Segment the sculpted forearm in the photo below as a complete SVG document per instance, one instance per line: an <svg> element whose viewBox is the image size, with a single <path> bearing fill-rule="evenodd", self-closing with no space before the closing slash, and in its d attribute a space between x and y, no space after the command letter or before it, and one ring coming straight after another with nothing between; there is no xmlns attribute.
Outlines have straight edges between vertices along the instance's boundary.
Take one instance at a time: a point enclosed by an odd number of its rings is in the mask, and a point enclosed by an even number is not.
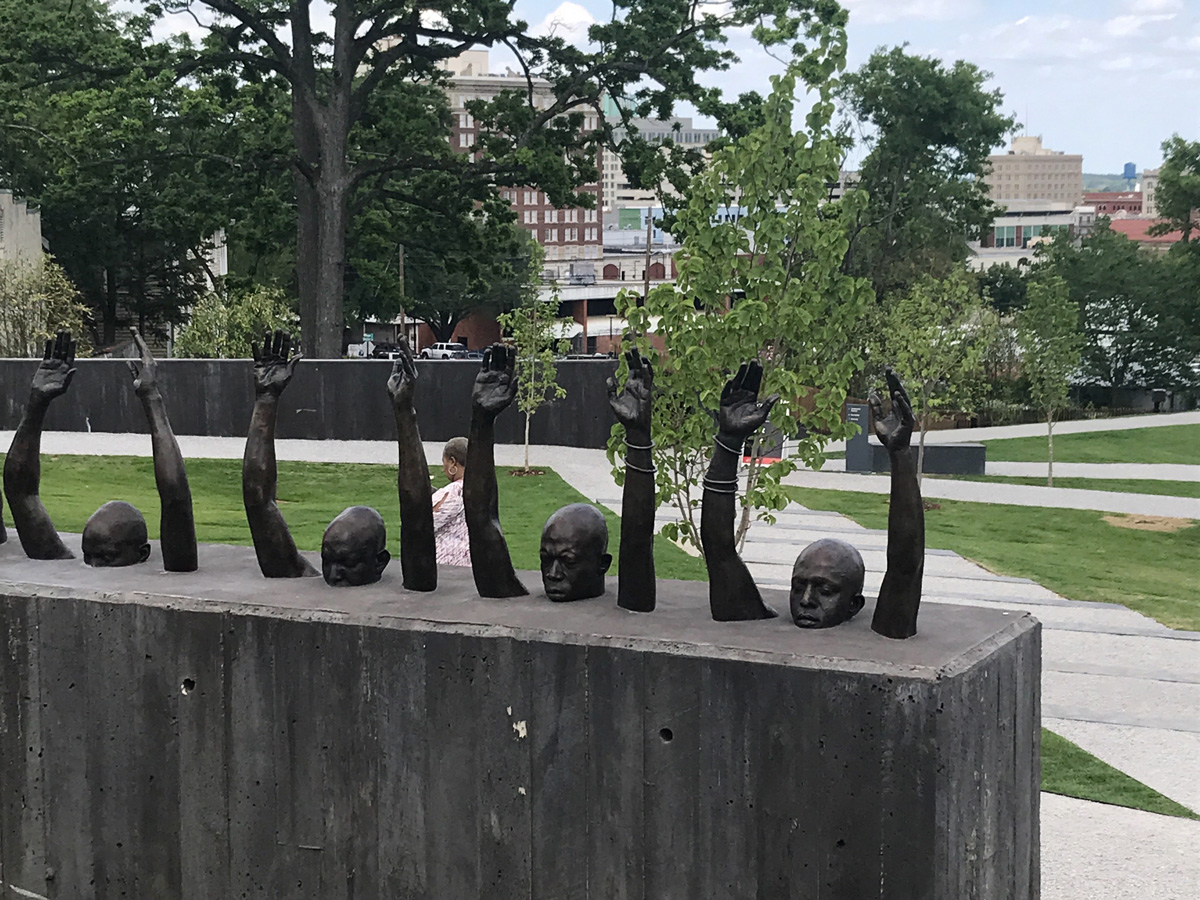
<svg viewBox="0 0 1200 900"><path fill-rule="evenodd" d="M410 406L397 405L394 409L397 428L399 456L397 482L401 520L400 553L404 586L410 590L431 591L437 587L437 571L434 523L428 471L414 409Z"/></svg>
<svg viewBox="0 0 1200 900"><path fill-rule="evenodd" d="M475 410L468 438L467 464L463 482L463 503L468 532L472 570L477 590L482 597L501 598L527 595L528 591L519 580L512 565L510 553L499 522L497 487L494 462L494 418L485 412Z"/></svg>
<svg viewBox="0 0 1200 900"><path fill-rule="evenodd" d="M649 450L628 450L626 471L622 497L622 520L619 552L618 607L641 612L653 611L656 604L656 588L654 558L655 481L652 472L653 459ZM630 444L638 444L637 440L630 439Z"/></svg>
<svg viewBox="0 0 1200 900"><path fill-rule="evenodd" d="M40 498L40 442L44 421L49 401L35 393L32 396L16 432L4 465L4 489L22 548L29 558L48 560L73 558L73 554L63 544Z"/></svg>
<svg viewBox="0 0 1200 900"><path fill-rule="evenodd" d="M299 553L285 521L276 504L276 467L274 442L277 396L260 395L253 411L243 463L243 496L249 526L260 569L265 577L304 577L318 574L317 570Z"/></svg>
<svg viewBox="0 0 1200 900"><path fill-rule="evenodd" d="M161 503L160 538L164 567L167 571L195 571L198 565L197 545L191 492L182 455L168 419L162 397L158 390L143 391L140 396L150 428L156 483Z"/></svg>

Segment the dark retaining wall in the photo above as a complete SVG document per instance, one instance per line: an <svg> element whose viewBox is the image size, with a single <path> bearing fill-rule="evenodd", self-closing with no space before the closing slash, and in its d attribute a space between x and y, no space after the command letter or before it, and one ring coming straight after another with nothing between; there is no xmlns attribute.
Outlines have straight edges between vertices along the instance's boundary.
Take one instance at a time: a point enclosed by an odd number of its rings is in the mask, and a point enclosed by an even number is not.
<svg viewBox="0 0 1200 900"><path fill-rule="evenodd" d="M157 548L148 565L92 571L79 561L33 562L10 543L0 554L0 870L14 896L69 900L262 898L266 900L821 900L1036 900L1039 894L1039 626L1029 615L939 604L925 606L917 638L892 642L869 631L871 605L847 625L820 632L799 630L784 618L728 625L710 621L702 583L661 582L658 612L642 616L616 610L612 596L557 606L539 596L537 573L522 573L535 595L501 602L476 599L466 570L445 569L436 595L406 594L392 566L377 587L330 589L319 579L261 579L248 549L201 546L200 573L164 576ZM785 596L766 590L767 601L784 608Z"/></svg>
<svg viewBox="0 0 1200 900"><path fill-rule="evenodd" d="M302 360L281 404L277 437L286 438L353 440L395 440L395 428L386 386L392 363L378 360ZM253 404L252 365L248 360L161 360L159 376L173 428L178 435L244 436ZM77 360L77 374L67 394L53 402L46 424L47 430L128 433L148 430L125 360ZM614 360L562 360L558 365L558 382L568 390L564 399L540 408L531 421L531 443L604 448L614 419L608 405L605 381L617 368ZM422 439L438 442L467 433L470 419L470 391L480 363L470 361L418 361L417 406ZM0 430L15 429L27 400L29 383L38 360L0 360ZM524 443L524 418L514 406L498 417L495 440L500 443Z"/></svg>

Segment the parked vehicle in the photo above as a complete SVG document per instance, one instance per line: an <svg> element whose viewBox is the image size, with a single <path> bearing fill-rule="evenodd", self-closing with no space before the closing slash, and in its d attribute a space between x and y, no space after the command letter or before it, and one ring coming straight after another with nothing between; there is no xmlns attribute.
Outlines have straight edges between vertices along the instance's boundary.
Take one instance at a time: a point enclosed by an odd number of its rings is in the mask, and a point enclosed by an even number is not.
<svg viewBox="0 0 1200 900"><path fill-rule="evenodd" d="M423 349L420 353L420 359L465 359L468 355L467 349L463 344L455 343L438 343Z"/></svg>

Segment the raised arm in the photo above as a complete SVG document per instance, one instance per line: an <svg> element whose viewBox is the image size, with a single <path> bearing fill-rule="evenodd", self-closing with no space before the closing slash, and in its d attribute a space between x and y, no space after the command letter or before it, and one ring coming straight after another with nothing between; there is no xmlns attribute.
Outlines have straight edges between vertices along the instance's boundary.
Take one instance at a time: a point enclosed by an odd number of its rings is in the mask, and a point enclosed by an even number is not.
<svg viewBox="0 0 1200 900"><path fill-rule="evenodd" d="M404 586L410 590L431 591L437 588L437 568L434 523L428 470L413 403L417 374L411 351L406 341L400 343L400 357L395 362L387 387L391 397L397 430L399 458L397 480L401 520L400 555Z"/></svg>
<svg viewBox="0 0 1200 900"><path fill-rule="evenodd" d="M63 544L40 498L40 444L45 416L52 400L66 392L76 372L73 366L76 346L69 332L59 332L56 338L46 341L44 357L33 378L29 401L16 432L4 465L4 490L11 508L15 528L24 551L30 558L46 560L73 558L73 554Z"/></svg>
<svg viewBox="0 0 1200 900"><path fill-rule="evenodd" d="M301 356L299 352L291 356L291 335L277 330L273 336L267 332L261 350L253 346L256 399L249 428L243 463L243 497L256 555L263 575L267 577L313 577L319 573L298 551L276 502L277 471L274 438L280 395L290 381Z"/></svg>
<svg viewBox="0 0 1200 900"><path fill-rule="evenodd" d="M889 452L891 479L887 548L887 569L880 589L871 629L884 636L899 639L915 635L922 587L925 544L924 529L924 510L916 473L916 465L909 448L915 422L908 396L894 371L888 368L886 374L892 407L885 418L880 397L873 393L870 400L876 434Z"/></svg>
<svg viewBox="0 0 1200 900"><path fill-rule="evenodd" d="M646 612L654 610L656 603L656 586L653 547L655 504L655 479L651 437L653 373L649 359L643 359L636 349L626 354L629 374L624 388L618 395L616 379L610 377L607 383L610 406L625 429L625 477L622 500L618 580L618 606L628 610Z"/></svg>
<svg viewBox="0 0 1200 900"><path fill-rule="evenodd" d="M756 361L741 366L737 374L724 386L718 416L718 428L711 463L704 480L701 526L701 539L709 581L710 608L715 621L730 621L769 618L778 614L764 603L749 571L737 552L734 527L738 473L745 440L764 424L779 395L773 395L760 402L757 397L762 378L762 367Z"/></svg>
<svg viewBox="0 0 1200 900"><path fill-rule="evenodd" d="M160 499L160 537L164 567L166 571L188 572L197 570L197 547L191 494L183 458L169 422L160 388L157 381L157 364L137 329L130 330L141 355L141 362L128 361L135 392L141 402L150 430L156 483Z"/></svg>
<svg viewBox="0 0 1200 900"><path fill-rule="evenodd" d="M472 415L468 439L467 461L463 484L463 503L468 532L472 570L478 593L483 597L502 598L527 595L528 591L517 578L500 524L494 458L494 419L515 399L516 381L514 374L515 356L505 345L497 343L485 351L481 369L475 380L472 393Z"/></svg>

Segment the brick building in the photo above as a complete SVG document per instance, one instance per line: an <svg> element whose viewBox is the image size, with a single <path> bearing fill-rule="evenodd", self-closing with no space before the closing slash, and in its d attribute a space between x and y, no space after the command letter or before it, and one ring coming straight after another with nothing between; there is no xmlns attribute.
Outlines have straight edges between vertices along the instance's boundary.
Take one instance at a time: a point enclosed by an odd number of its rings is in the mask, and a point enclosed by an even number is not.
<svg viewBox="0 0 1200 900"><path fill-rule="evenodd" d="M511 203L516 213L518 225L530 233L544 248L546 277L563 281L593 270L603 254L603 212L601 206L601 187L598 182L584 187L581 192L595 195L595 208L555 207L543 191L530 187L502 189L502 196ZM453 148L470 153L478 133L478 126L465 107L470 100L491 100L504 91L525 90L529 87L524 75L508 69L504 75L490 73L488 50L471 50L446 63L452 77L448 90L453 118L450 140ZM533 104L543 110L553 104L555 98L550 83L542 79L533 79ZM593 130L599 125L595 112L585 116L584 129ZM597 167L603 172L603 158Z"/></svg>
<svg viewBox="0 0 1200 900"><path fill-rule="evenodd" d="M1089 192L1084 194L1084 204L1095 207L1096 214L1111 217L1115 215L1140 216L1143 212L1143 196L1141 192Z"/></svg>

